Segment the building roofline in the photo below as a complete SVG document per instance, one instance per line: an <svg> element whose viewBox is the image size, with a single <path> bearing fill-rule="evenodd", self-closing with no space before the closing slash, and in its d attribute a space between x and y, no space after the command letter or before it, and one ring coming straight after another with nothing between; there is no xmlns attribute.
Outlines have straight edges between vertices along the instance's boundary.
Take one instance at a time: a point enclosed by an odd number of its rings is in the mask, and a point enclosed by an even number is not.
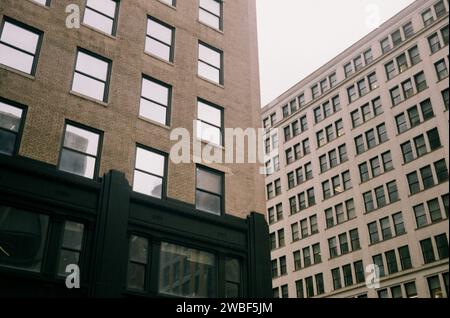
<svg viewBox="0 0 450 318"><path fill-rule="evenodd" d="M405 8L383 23L379 27L372 31L343 51L319 68L292 86L283 93L267 104L261 109L261 113L263 113L278 105L278 104L298 90L299 90L315 78L340 62L351 53L357 51L358 49L384 32L390 27L405 17L417 10L417 8L425 4L429 0L416 0Z"/></svg>

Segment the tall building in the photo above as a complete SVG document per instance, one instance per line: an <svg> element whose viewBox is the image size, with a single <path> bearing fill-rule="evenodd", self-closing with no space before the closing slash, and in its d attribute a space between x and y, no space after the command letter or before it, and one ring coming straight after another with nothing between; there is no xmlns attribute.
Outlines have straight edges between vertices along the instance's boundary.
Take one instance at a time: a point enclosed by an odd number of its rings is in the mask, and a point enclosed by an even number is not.
<svg viewBox="0 0 450 318"><path fill-rule="evenodd" d="M268 226L264 218L264 183L257 164L213 164L205 162L194 150L195 145L212 145L215 152L223 157L225 128L260 128L260 105L255 0L235 0L227 2L216 0L139 0L133 1L101 0L1 0L0 8L0 295L148 297L155 296L196 297L271 297ZM183 154L189 160L177 164L170 155L185 136L188 140ZM69 273L81 278L80 289L66 289L65 278ZM68 271L68 265L77 265L80 272Z"/></svg>
<svg viewBox="0 0 450 318"><path fill-rule="evenodd" d="M266 129L265 150L267 155L266 170L267 211L271 234L273 291L275 297L393 297L448 297L449 275L448 248L449 176L449 86L448 79L449 1L423 0L415 2L263 108L262 119ZM377 272L380 285L366 284L366 278L370 283Z"/></svg>

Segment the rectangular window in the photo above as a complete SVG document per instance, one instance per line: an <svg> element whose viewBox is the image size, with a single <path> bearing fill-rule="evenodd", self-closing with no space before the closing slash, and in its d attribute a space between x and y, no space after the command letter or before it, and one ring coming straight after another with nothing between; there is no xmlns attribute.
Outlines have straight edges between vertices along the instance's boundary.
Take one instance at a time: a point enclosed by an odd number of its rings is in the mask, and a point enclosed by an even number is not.
<svg viewBox="0 0 450 318"><path fill-rule="evenodd" d="M203 100L199 99L197 103L198 105L197 133L197 137L201 140L208 143L216 145L223 145L223 109L218 106L212 104Z"/></svg>
<svg viewBox="0 0 450 318"><path fill-rule="evenodd" d="M354 139L355 141L356 150L357 154L360 154L364 152L365 150L365 145L363 135L359 136Z"/></svg>
<svg viewBox="0 0 450 318"><path fill-rule="evenodd" d="M356 217L355 210L354 200L352 199L348 200L345 203L347 214L347 219L350 220Z"/></svg>
<svg viewBox="0 0 450 318"><path fill-rule="evenodd" d="M149 261L149 247L148 240L145 238L132 235L129 241L129 248L127 280L127 288L141 291L145 290L146 275L146 271L147 265ZM168 283L168 279L164 282Z"/></svg>
<svg viewBox="0 0 450 318"><path fill-rule="evenodd" d="M353 278L352 273L351 264L347 264L342 267L344 279L344 284L346 287L349 286L353 285Z"/></svg>
<svg viewBox="0 0 450 318"><path fill-rule="evenodd" d="M199 42L198 72L198 75L212 81L212 82L223 85L223 81L224 77L223 72L223 52L206 44Z"/></svg>
<svg viewBox="0 0 450 318"><path fill-rule="evenodd" d="M334 237L329 239L328 240L329 248L330 258L334 258L338 256L337 243L336 238Z"/></svg>
<svg viewBox="0 0 450 318"><path fill-rule="evenodd" d="M111 67L112 62L105 58L95 54L79 48L77 54L76 64L73 77L72 90L76 92L100 101L107 102L108 97Z"/></svg>
<svg viewBox="0 0 450 318"><path fill-rule="evenodd" d="M383 240L386 240L392 238L392 234L389 217L385 217L385 218L380 219L380 223L382 236Z"/></svg>
<svg viewBox="0 0 450 318"><path fill-rule="evenodd" d="M427 153L427 149L424 136L423 135L417 136L419 137L414 138L414 142L416 150L416 151L418 157L425 155Z"/></svg>
<svg viewBox="0 0 450 318"><path fill-rule="evenodd" d="M295 251L293 254L294 261L294 265L295 271L299 271L297 270L301 269L301 255L300 251Z"/></svg>
<svg viewBox="0 0 450 318"><path fill-rule="evenodd" d="M400 134L408 130L408 127L405 114L403 113L395 117L398 134Z"/></svg>
<svg viewBox="0 0 450 318"><path fill-rule="evenodd" d="M213 298L217 296L217 263L216 256L210 253L181 246L171 244L162 242L160 252L160 262L159 266L160 270L159 279L159 293L171 295L175 296L188 297ZM186 273L182 270L185 266L191 269ZM170 279L166 281L165 273L168 273ZM186 288L180 288L180 284L185 284ZM180 264L186 264L183 266Z"/></svg>
<svg viewBox="0 0 450 318"><path fill-rule="evenodd" d="M339 239L340 251L341 255L349 252L349 246L348 242L347 233L342 233L344 234L339 235Z"/></svg>
<svg viewBox="0 0 450 318"><path fill-rule="evenodd" d="M223 18L222 20L223 12L222 14L223 8L223 4L222 0L200 0L199 7L199 20L204 23L216 29L223 30Z"/></svg>
<svg viewBox="0 0 450 318"><path fill-rule="evenodd" d="M166 173L166 156L159 152L138 146L136 152L136 159L134 175L133 191L161 199L165 197Z"/></svg>
<svg viewBox="0 0 450 318"><path fill-rule="evenodd" d="M306 290L308 299L309 298L314 297L314 289L313 278L312 276L305 278Z"/></svg>
<svg viewBox="0 0 450 318"><path fill-rule="evenodd" d="M397 73L397 71L395 65L393 61L391 61L385 65L385 69L388 80L392 79Z"/></svg>
<svg viewBox="0 0 450 318"><path fill-rule="evenodd" d="M443 59L435 63L435 67L437 75L439 81L444 79L444 78L448 77L448 71L445 60Z"/></svg>
<svg viewBox="0 0 450 318"><path fill-rule="evenodd" d="M148 17L147 30L145 46L145 51L158 57L166 61L173 62L174 52L174 47L175 29L171 26L156 19L152 17Z"/></svg>
<svg viewBox="0 0 450 318"><path fill-rule="evenodd" d="M420 241L424 263L427 264L435 261L436 260L433 248L431 238Z"/></svg>
<svg viewBox="0 0 450 318"><path fill-rule="evenodd" d="M368 213L374 210L375 208L373 200L372 192L370 191L365 193L364 192L363 196L365 207L366 212Z"/></svg>
<svg viewBox="0 0 450 318"><path fill-rule="evenodd" d="M395 47L401 44L402 42L402 38L400 30L396 30L395 32L391 34L392 41L394 46Z"/></svg>
<svg viewBox="0 0 450 318"><path fill-rule="evenodd" d="M446 15L447 11L445 7L444 2L445 1L441 0L434 4L434 7L437 19L438 19Z"/></svg>
<svg viewBox="0 0 450 318"><path fill-rule="evenodd" d="M378 157L376 157L370 160L372 175L374 177L376 177L382 173L380 161Z"/></svg>
<svg viewBox="0 0 450 318"><path fill-rule="evenodd" d="M429 224L428 223L424 205L422 204L418 205L413 207L417 228L420 228L425 226Z"/></svg>
<svg viewBox="0 0 450 318"><path fill-rule="evenodd" d="M364 53L365 62L366 64L367 65L373 62L373 56L372 51L373 50L369 49Z"/></svg>
<svg viewBox="0 0 450 318"><path fill-rule="evenodd" d="M79 223L72 222L66 221L64 224L64 229L63 236L59 253L59 257L58 274L61 276L67 276L66 269L67 265L74 264L80 265L81 254L83 243L84 229L84 225Z"/></svg>
<svg viewBox="0 0 450 318"><path fill-rule="evenodd" d="M414 160L414 157L412 147L410 141L407 142L401 145L402 152L403 156L404 163L412 162L410 161Z"/></svg>
<svg viewBox="0 0 450 318"><path fill-rule="evenodd" d="M333 287L334 290L337 290L342 288L342 284L341 280L340 269L338 268L334 268L336 269L332 269L332 271Z"/></svg>
<svg viewBox="0 0 450 318"><path fill-rule="evenodd" d="M351 86L347 88L348 97L349 103L351 103L357 99L357 92L354 86Z"/></svg>
<svg viewBox="0 0 450 318"><path fill-rule="evenodd" d="M296 288L297 298L304 298L304 291L303 284L303 280L300 280L296 281Z"/></svg>
<svg viewBox="0 0 450 318"><path fill-rule="evenodd" d="M420 123L420 118L417 106L412 106L414 107L409 108L407 112L408 114L410 124L411 128L418 126Z"/></svg>
<svg viewBox="0 0 450 318"><path fill-rule="evenodd" d="M350 76L353 72L353 68L352 63L349 63L344 66L345 78L346 76L346 78Z"/></svg>
<svg viewBox="0 0 450 318"><path fill-rule="evenodd" d="M357 83L359 95L361 97L367 94L367 88L366 84L365 79L358 81Z"/></svg>
<svg viewBox="0 0 450 318"><path fill-rule="evenodd" d="M429 9L422 13L422 17L424 24L425 28L426 27L433 23L434 21L433 13L432 13L431 9Z"/></svg>
<svg viewBox="0 0 450 318"><path fill-rule="evenodd" d="M368 149L370 149L376 146L377 144L377 143L374 130L372 129L365 133Z"/></svg>
<svg viewBox="0 0 450 318"><path fill-rule="evenodd" d="M159 81L143 75L142 81L142 85L139 116L146 118L164 125L170 125L170 109L172 89L170 85L163 83Z"/></svg>
<svg viewBox="0 0 450 318"><path fill-rule="evenodd" d="M380 42L382 50L383 55L384 54L388 52L392 49L391 45L390 40L389 38L386 38L384 39Z"/></svg>
<svg viewBox="0 0 450 318"><path fill-rule="evenodd" d="M317 84L315 85L311 88L312 96L313 99L319 96L319 88Z"/></svg>
<svg viewBox="0 0 450 318"><path fill-rule="evenodd" d="M427 189L432 187L435 185L432 172L431 166L427 166L425 167L420 169L420 171L424 188L425 189Z"/></svg>
<svg viewBox="0 0 450 318"><path fill-rule="evenodd" d="M407 60L406 55L407 54L403 53L396 58L398 67L400 73L402 73L408 69L408 64Z"/></svg>
<svg viewBox="0 0 450 318"><path fill-rule="evenodd" d="M445 159L442 159L442 160L435 162L434 165L438 181L438 183L441 183L447 181L449 177L449 175Z"/></svg>
<svg viewBox="0 0 450 318"><path fill-rule="evenodd" d="M407 298L417 298L417 290L415 282L414 281L409 283L404 284L405 289Z"/></svg>
<svg viewBox="0 0 450 318"><path fill-rule="evenodd" d="M355 58L353 62L354 62L355 67L355 71L357 72L362 69L364 65L363 66L363 61L362 56L359 56Z"/></svg>
<svg viewBox="0 0 450 318"><path fill-rule="evenodd" d="M313 255L314 264L317 264L321 262L321 256L320 245L319 243L312 245Z"/></svg>
<svg viewBox="0 0 450 318"><path fill-rule="evenodd" d="M225 287L226 293L225 298L237 298L241 296L241 288L242 282L241 275L242 277L241 270L241 264L239 260L231 258L226 258L225 265ZM190 273L190 267L188 264L185 273ZM187 283L186 285L188 286L191 284ZM184 263L187 264L189 263Z"/></svg>
<svg viewBox="0 0 450 318"><path fill-rule="evenodd" d="M285 238L284 229L280 229L282 230L278 230L277 234L278 238L278 247L284 247L285 245Z"/></svg>
<svg viewBox="0 0 450 318"><path fill-rule="evenodd" d="M102 132L92 129L83 127L80 125L70 123L66 123L63 142L58 166L60 170L88 178L93 179L98 176L99 160L102 136Z"/></svg>
<svg viewBox="0 0 450 318"><path fill-rule="evenodd" d="M295 223L291 225L292 241L294 242L298 240L299 240L300 236L299 238L299 228L298 223Z"/></svg>
<svg viewBox="0 0 450 318"><path fill-rule="evenodd" d="M118 13L119 1L111 0L95 1L97 0L87 0L86 7L84 14L83 22L88 25L97 29L103 32L111 35L115 35L117 26L117 19Z"/></svg>
<svg viewBox="0 0 450 318"><path fill-rule="evenodd" d="M393 106L395 106L399 104L402 100L401 94L400 92L400 88L397 86L390 90L390 93Z"/></svg>
<svg viewBox="0 0 450 318"><path fill-rule="evenodd" d="M440 50L441 49L441 45L439 37L437 33L436 33L428 37L428 41L430 48L432 54Z"/></svg>
<svg viewBox="0 0 450 318"><path fill-rule="evenodd" d="M396 181L392 181L387 184L388 195L390 203L396 202L399 199L397 185L396 186Z"/></svg>
<svg viewBox="0 0 450 318"><path fill-rule="evenodd" d="M391 153L389 150L381 155L383 163L383 168L385 173L386 172L391 170L394 168Z"/></svg>
<svg viewBox="0 0 450 318"><path fill-rule="evenodd" d="M362 118L360 114L359 110L356 110L351 113L351 115L353 128L355 128L361 125L363 122Z"/></svg>
<svg viewBox="0 0 450 318"><path fill-rule="evenodd" d="M358 261L353 264L354 266L355 275L356 279L356 283L360 283L365 282L365 270L362 261Z"/></svg>
<svg viewBox="0 0 450 318"><path fill-rule="evenodd" d="M368 225L369 236L371 244L374 244L380 241L379 236L377 224L376 222L373 222L369 224Z"/></svg>
<svg viewBox="0 0 450 318"><path fill-rule="evenodd" d="M408 50L408 53L410 58L411 64L412 66L418 64L421 60L420 54L419 50L417 46L415 46Z"/></svg>
<svg viewBox="0 0 450 318"><path fill-rule="evenodd" d="M339 204L335 206L336 215L337 223L339 224L344 222L345 220L345 216L343 204Z"/></svg>
<svg viewBox="0 0 450 318"><path fill-rule="evenodd" d="M43 32L19 22L5 17L5 19L1 27L0 40L0 64L2 64L28 74L34 75L36 70L39 53L43 35Z"/></svg>
<svg viewBox="0 0 450 318"><path fill-rule="evenodd" d="M412 23L413 22L409 22L403 26L403 32L406 40L407 39L408 39L414 35L414 29Z"/></svg>
<svg viewBox="0 0 450 318"><path fill-rule="evenodd" d="M221 215L224 211L224 188L224 177L223 173L209 169L197 167L196 188L196 208L202 211L218 215Z"/></svg>
<svg viewBox="0 0 450 318"><path fill-rule="evenodd" d="M400 263L402 270L406 270L412 268L412 265L411 258L408 245L401 247L398 250L400 259Z"/></svg>
<svg viewBox="0 0 450 318"><path fill-rule="evenodd" d="M430 99L428 99L420 103L420 106L424 121L434 117L435 116L432 105Z"/></svg>
<svg viewBox="0 0 450 318"><path fill-rule="evenodd" d="M325 79L321 81L320 84L322 94L326 92L329 88L328 83L328 79Z"/></svg>
<svg viewBox="0 0 450 318"><path fill-rule="evenodd" d="M445 233L437 236L435 236L435 240L438 253L439 259L445 259L449 257L449 246L446 234Z"/></svg>
<svg viewBox="0 0 450 318"><path fill-rule="evenodd" d="M283 256L279 258L280 266L280 275L286 275L287 273L287 269L286 258L287 257Z"/></svg>
<svg viewBox="0 0 450 318"><path fill-rule="evenodd" d="M410 79L408 79L408 80L402 83L403 92L404 94L404 98L407 99L414 95L414 91L412 83Z"/></svg>
<svg viewBox="0 0 450 318"><path fill-rule="evenodd" d="M375 264L379 269L379 277L384 277L385 275L385 271L384 267L383 258L381 254L380 254L373 256L373 264Z"/></svg>
<svg viewBox="0 0 450 318"><path fill-rule="evenodd" d="M316 285L317 295L320 295L325 293L324 283L323 274L321 273L317 274L315 276Z"/></svg>
<svg viewBox="0 0 450 318"><path fill-rule="evenodd" d="M431 220L431 222L435 223L443 219L441 214L440 207L438 199L432 199L434 200L427 201L427 204Z"/></svg>
<svg viewBox="0 0 450 318"><path fill-rule="evenodd" d="M332 88L336 86L337 82L337 78L336 73L334 73L329 76L330 87Z"/></svg>
<svg viewBox="0 0 450 318"><path fill-rule="evenodd" d="M311 266L312 262L311 261L310 248L308 247L304 248L303 249L303 262L305 267Z"/></svg>
<svg viewBox="0 0 450 318"><path fill-rule="evenodd" d="M278 221L283 220L284 216L283 218L283 208L282 204L278 204L276 207L277 219Z"/></svg>
<svg viewBox="0 0 450 318"><path fill-rule="evenodd" d="M431 298L442 298L444 297L442 289L439 278L439 276L435 275L437 276L428 277L427 280Z"/></svg>
<svg viewBox="0 0 450 318"><path fill-rule="evenodd" d="M297 213L298 212L297 208L297 204L296 199L295 197L291 197L289 200L290 206L290 214L292 215Z"/></svg>
<svg viewBox="0 0 450 318"><path fill-rule="evenodd" d="M345 144L340 146L339 145L338 151L339 153L340 163L342 163L348 160L346 146Z"/></svg>
<svg viewBox="0 0 450 318"><path fill-rule="evenodd" d="M378 136L379 144L386 142L389 140L385 124L380 124L382 125L377 126L377 130Z"/></svg>
<svg viewBox="0 0 450 318"><path fill-rule="evenodd" d="M395 235L398 236L403 234L406 233L404 225L402 213L400 212L395 214L392 217L394 223Z"/></svg>
<svg viewBox="0 0 450 318"><path fill-rule="evenodd" d="M449 27L448 25L446 26L445 27L441 29L441 34L443 39L444 45L448 45L449 43Z"/></svg>
<svg viewBox="0 0 450 318"><path fill-rule="evenodd" d="M354 229L349 232L350 236L352 251L359 250L360 248L360 244L358 230L356 229Z"/></svg>
<svg viewBox="0 0 450 318"><path fill-rule="evenodd" d="M0 154L10 155L14 155L18 153L20 144L21 134L22 133L25 119L26 111L25 107L14 102L4 99L0 97Z"/></svg>
<svg viewBox="0 0 450 318"><path fill-rule="evenodd" d="M427 88L427 84L424 72L420 72L414 76L415 83L416 85L417 93L421 92Z"/></svg>

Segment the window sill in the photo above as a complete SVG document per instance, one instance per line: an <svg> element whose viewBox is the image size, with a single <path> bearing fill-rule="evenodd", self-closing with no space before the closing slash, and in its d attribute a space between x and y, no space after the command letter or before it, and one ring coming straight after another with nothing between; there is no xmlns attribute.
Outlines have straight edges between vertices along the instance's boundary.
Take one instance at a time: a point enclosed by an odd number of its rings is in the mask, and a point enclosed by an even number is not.
<svg viewBox="0 0 450 318"><path fill-rule="evenodd" d="M177 9L176 7L166 3L160 0L158 0L158 2L166 6L167 7L168 7L176 11Z"/></svg>
<svg viewBox="0 0 450 318"><path fill-rule="evenodd" d="M436 117L436 115L433 115L433 116L421 122L415 126L411 127L406 130L402 132L397 134L396 136L398 137L415 128L418 127L423 124L427 122ZM403 111L400 113L398 114L404 113L404 111Z"/></svg>
<svg viewBox="0 0 450 318"><path fill-rule="evenodd" d="M201 25L206 26L208 28L213 30L222 35L224 35L224 31L219 29L217 29L211 26L204 22L203 22L199 19L196 21Z"/></svg>
<svg viewBox="0 0 450 318"><path fill-rule="evenodd" d="M87 24L83 22L81 22L81 26L82 26L92 31L96 32L113 40L115 40L118 38L115 36L98 29Z"/></svg>
<svg viewBox="0 0 450 318"><path fill-rule="evenodd" d="M397 199L397 200L384 205L385 206L380 207L376 207L378 208L372 210L368 212L364 212L364 216L365 215L373 214L373 213L383 209L387 207L389 207L396 203L401 202L401 199Z"/></svg>
<svg viewBox="0 0 450 318"><path fill-rule="evenodd" d="M361 186L368 183L369 182L374 180L381 176L388 174L390 172L394 171L395 169L396 168L392 168L388 170L387 170L382 173L367 180L358 184Z"/></svg>
<svg viewBox="0 0 450 318"><path fill-rule="evenodd" d="M353 189L353 187L351 187L347 189L334 195L322 200L321 202L324 203L324 202L337 197L343 194L348 192L349 191Z"/></svg>
<svg viewBox="0 0 450 318"><path fill-rule="evenodd" d="M356 216L350 219L347 219L346 221L336 224L331 227L329 227L325 228L325 232L333 229L339 226L350 222L358 218Z"/></svg>
<svg viewBox="0 0 450 318"><path fill-rule="evenodd" d="M442 149L444 149L444 148L441 144L441 146L431 151L426 153L426 154L416 157L412 160L406 163L403 163L402 166L404 167L410 164L411 163L416 161L422 158L427 156L428 155L438 151Z"/></svg>
<svg viewBox="0 0 450 318"><path fill-rule="evenodd" d="M425 229L438 224L442 223L449 220L447 219L449 218L443 218L439 220L431 223L429 223L421 227L417 227L416 226L415 231L419 231L423 229Z"/></svg>
<svg viewBox="0 0 450 318"><path fill-rule="evenodd" d="M408 195L409 199L410 198L418 194L425 192L429 190L437 187L445 183L448 183L449 179L447 179L441 182L437 183L434 185L428 188L420 190L421 191L416 192L413 194Z"/></svg>
<svg viewBox="0 0 450 318"><path fill-rule="evenodd" d="M407 232L406 232L402 233L403 234L393 236L387 239L378 241L379 242L371 243L367 246L369 247L372 247L380 244L383 243L390 241L399 237L401 237L407 235Z"/></svg>
<svg viewBox="0 0 450 318"><path fill-rule="evenodd" d="M225 89L225 86L223 84L217 83L208 79L197 74L197 78L208 83L220 88Z"/></svg>
<svg viewBox="0 0 450 318"><path fill-rule="evenodd" d="M5 70L16 74L24 77L31 80L35 80L36 79L35 75L32 75L21 71L3 64L0 64L0 69L4 69Z"/></svg>
<svg viewBox="0 0 450 318"><path fill-rule="evenodd" d="M157 126L164 129L169 131L171 130L171 126L170 125L168 126L144 117L142 116L138 116L138 119L151 124L155 126Z"/></svg>
<svg viewBox="0 0 450 318"><path fill-rule="evenodd" d="M319 173L319 176L321 176L327 173L332 170L341 166L349 161L349 159L347 159L341 162L337 165L333 167L328 168L330 169L324 170L324 171Z"/></svg>
<svg viewBox="0 0 450 318"><path fill-rule="evenodd" d="M108 107L109 105L108 103L101 101L95 99L85 95L79 93L71 90L69 93L70 94L79 98L90 101L91 102L95 103L104 107Z"/></svg>
<svg viewBox="0 0 450 318"><path fill-rule="evenodd" d="M170 66L174 67L174 62L170 61L168 61L149 52L145 51L144 50L144 54L156 60L164 63Z"/></svg>

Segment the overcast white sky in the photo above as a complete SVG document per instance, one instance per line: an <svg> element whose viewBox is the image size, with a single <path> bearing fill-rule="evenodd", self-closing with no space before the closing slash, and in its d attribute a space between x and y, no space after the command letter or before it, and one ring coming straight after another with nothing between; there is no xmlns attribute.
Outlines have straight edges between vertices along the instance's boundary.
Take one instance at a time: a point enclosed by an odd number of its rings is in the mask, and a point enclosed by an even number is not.
<svg viewBox="0 0 450 318"><path fill-rule="evenodd" d="M264 106L282 93L333 58L374 29L377 20L381 24L413 2L413 0L256 0L258 13L258 32L262 106Z"/></svg>

